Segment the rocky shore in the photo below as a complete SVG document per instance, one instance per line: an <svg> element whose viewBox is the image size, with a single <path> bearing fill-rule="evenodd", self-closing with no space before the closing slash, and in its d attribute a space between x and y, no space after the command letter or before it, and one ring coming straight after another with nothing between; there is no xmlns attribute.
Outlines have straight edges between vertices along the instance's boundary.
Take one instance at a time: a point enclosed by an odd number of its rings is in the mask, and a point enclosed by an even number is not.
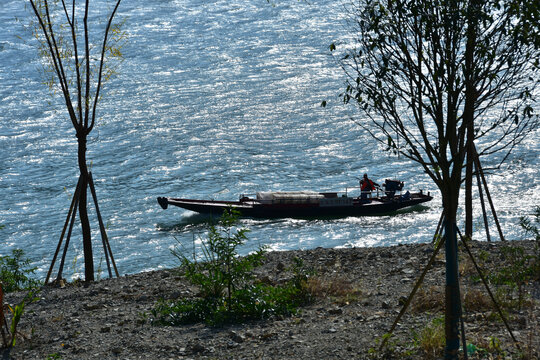
<svg viewBox="0 0 540 360"><path fill-rule="evenodd" d="M386 349L379 352L378 343L391 326L434 250L432 243L388 247L341 249L322 249L268 253L264 266L257 269L257 276L263 280L279 283L291 276L287 269L292 265L294 256L303 259L305 266L313 270L315 301L294 316L214 328L201 324L176 327L150 325L150 311L159 299L175 299L197 295L197 289L188 283L175 269L144 273L99 281L89 285L69 284L63 288L45 286L39 293L39 300L27 306L20 325L21 336L9 354L4 351L4 358L21 359L304 359L439 358L440 354L428 346L426 333L436 328L444 313L444 250L437 256L433 267L427 274L409 309L400 321ZM521 350L515 346L504 324L498 316L466 253L460 254L461 289L465 305L464 317L467 342L474 352L469 358L538 358L540 346L540 286L536 281L524 286L525 297L522 308L512 307L505 311ZM508 265L501 253L501 248L509 243L472 242L473 250L486 272L493 272ZM530 254L535 247L532 241L516 241L508 244L522 247ZM16 303L23 294L6 294L5 302ZM506 291L493 289L499 296Z"/></svg>

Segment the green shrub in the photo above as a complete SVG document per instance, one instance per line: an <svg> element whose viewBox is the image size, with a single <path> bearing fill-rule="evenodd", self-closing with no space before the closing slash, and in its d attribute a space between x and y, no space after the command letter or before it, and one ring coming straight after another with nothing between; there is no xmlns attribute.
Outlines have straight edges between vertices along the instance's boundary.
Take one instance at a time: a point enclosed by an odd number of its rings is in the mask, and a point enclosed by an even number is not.
<svg viewBox="0 0 540 360"><path fill-rule="evenodd" d="M516 246L503 246L501 249L501 253L505 261L506 265L501 267L489 275L490 281L496 285L503 286L507 289L509 299L512 299L512 293L517 290L518 299L517 300L517 308L520 310L524 302L524 295L523 286L536 275L535 272L535 256L527 255L522 247Z"/></svg>
<svg viewBox="0 0 540 360"><path fill-rule="evenodd" d="M18 330L18 326L25 311L26 305L33 302L38 299L34 295L40 290L33 289L29 290L25 297L16 305L4 304L2 286L0 283L0 324L2 335L3 347L8 349L14 347L16 343L17 336L22 334Z"/></svg>
<svg viewBox="0 0 540 360"><path fill-rule="evenodd" d="M540 281L540 230L538 229L538 225L540 222L540 206L537 206L533 215L534 217L534 223L530 218L526 217L520 217L520 225L524 230L526 234L530 234L534 236L536 242L535 246L535 250L533 260L533 270L534 276L536 280Z"/></svg>
<svg viewBox="0 0 540 360"><path fill-rule="evenodd" d="M151 312L152 318L152 323L166 325L179 325L203 322L212 325L220 325L228 323L240 323L250 320L259 320L278 315L290 315L295 313L298 307L304 304L304 297L300 295L301 290L291 285L277 287L259 283L236 290L229 301L227 297L204 297L192 299L184 299L174 302L161 300Z"/></svg>
<svg viewBox="0 0 540 360"><path fill-rule="evenodd" d="M214 325L266 318L276 315L289 315L295 313L297 308L310 300L306 287L307 274L302 268L301 261L297 260L292 270L294 275L292 280L281 286L273 286L255 281L252 270L263 263L265 248L260 248L255 252L244 257L238 256L238 249L247 239L247 229L235 229L238 214L228 208L221 217L217 226L210 226L208 239L202 243L203 261L197 261L196 257L190 258L177 248L171 251L181 262L186 278L200 288L200 297L175 301L177 302L160 300L151 311L152 323L159 324L178 325L201 322Z"/></svg>
<svg viewBox="0 0 540 360"><path fill-rule="evenodd" d="M52 353L47 356L46 360L51 360L60 359L62 358L60 354L58 353Z"/></svg>
<svg viewBox="0 0 540 360"><path fill-rule="evenodd" d="M25 310L25 306L35 300L36 289L40 282L28 276L35 273L37 267L29 267L30 261L29 259L24 258L24 251L20 249L14 249L11 256L0 256L0 327L2 327L2 345L6 348L11 348L15 346L17 337L19 334L18 327ZM28 290L27 294L18 304L14 305L4 304L3 294L6 293L21 290ZM0 229L5 226L0 225Z"/></svg>
<svg viewBox="0 0 540 360"><path fill-rule="evenodd" d="M445 338L444 321L444 317L438 317L434 319L418 333L413 333L415 345L422 351L425 359L434 359L439 358L442 356L446 342Z"/></svg>
<svg viewBox="0 0 540 360"><path fill-rule="evenodd" d="M12 252L12 256L7 255L5 256L0 256L0 281L3 285L3 289L5 293L16 291L32 289L40 285L39 281L30 277L34 274L38 267L30 267L30 259L24 258L24 251L21 249L14 249Z"/></svg>
<svg viewBox="0 0 540 360"><path fill-rule="evenodd" d="M533 215L535 219L534 223L527 217L521 217L520 220L520 226L525 230L526 234L531 234L535 236L535 240L540 243L540 231L538 228L537 224L540 223L540 206L537 206Z"/></svg>
<svg viewBox="0 0 540 360"><path fill-rule="evenodd" d="M537 225L540 221L540 207L537 207L534 216L535 218L534 223L528 217L521 217L520 222L521 227L525 230L525 233L534 235L536 243L532 254L530 254L522 247L512 244L501 246L501 258L500 265L486 276L489 282L497 286L496 293L496 297L499 303L506 309L516 309L520 310L526 303L524 285L533 280L540 280L540 235ZM481 250L477 257L477 259L482 269L487 261L493 261L490 257L489 253ZM479 277L473 274L470 278L474 281L479 281Z"/></svg>
<svg viewBox="0 0 540 360"><path fill-rule="evenodd" d="M181 265L185 272L185 276L194 284L199 286L203 297L214 298L220 298L225 294L231 304L231 296L236 290L245 286L253 279L252 269L260 265L264 256L264 248L259 248L256 252L243 257L238 257L238 249L247 239L246 234L248 230L243 228L233 231L238 219L238 214L231 209L227 209L219 220L218 226L210 225L208 240L202 243L203 261L198 261L194 254L192 259L186 256L177 248L171 252L181 261Z"/></svg>

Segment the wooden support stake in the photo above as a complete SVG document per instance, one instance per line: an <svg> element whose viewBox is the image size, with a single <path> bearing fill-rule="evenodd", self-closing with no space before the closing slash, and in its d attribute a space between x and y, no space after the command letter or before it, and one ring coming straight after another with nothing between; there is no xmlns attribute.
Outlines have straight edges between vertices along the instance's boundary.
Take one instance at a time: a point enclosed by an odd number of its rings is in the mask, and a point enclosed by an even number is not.
<svg viewBox="0 0 540 360"><path fill-rule="evenodd" d="M475 157L475 161L477 169L480 174L486 193L491 209L501 240L501 241L505 241L505 239L499 222L493 202L488 188L487 182L485 178L483 170L475 147L474 146Z"/></svg>
<svg viewBox="0 0 540 360"><path fill-rule="evenodd" d="M115 261L113 255L108 238L106 238L106 243L109 253L113 267L114 268L116 277L120 277Z"/></svg>
<svg viewBox="0 0 540 360"><path fill-rule="evenodd" d="M45 284L48 283L63 241L69 222L69 227L56 281L57 280L61 279L70 240L77 212L77 208L82 190L81 177L79 177L75 193L73 197L67 217L54 255L46 277ZM116 276L119 277L119 273L116 266L112 252L100 212L96 193L91 172L90 171L88 184L90 188L94 202L99 223L103 246L109 274L109 277L112 278L112 273L110 264L112 261Z"/></svg>
<svg viewBox="0 0 540 360"><path fill-rule="evenodd" d="M109 278L112 278L111 265L110 267L109 255L106 243L107 241L108 243L105 227L103 223L98 204L97 197L93 181L92 173L90 171L89 176L89 184L91 192L94 202L98 219L104 252L106 260L107 267L109 275ZM112 257L112 252L111 255Z"/></svg>
<svg viewBox="0 0 540 360"><path fill-rule="evenodd" d="M96 209L97 214L100 225L100 229L103 229L102 235L102 239L104 239L105 244L108 250L108 253L110 257L115 273L116 277L120 276L117 268L107 235L105 230L106 230L102 220L101 214L99 210L95 188L93 182L92 175L90 172L90 178L91 188L92 194L94 198Z"/></svg>
<svg viewBox="0 0 540 360"><path fill-rule="evenodd" d="M462 242L465 248L474 265L476 270L480 277L492 301L496 308L508 331L514 342L517 349L521 351L519 344L514 335L499 305L490 289L486 280L483 273L479 267L468 245L464 240ZM463 240L463 238L458 228L459 235Z"/></svg>
<svg viewBox="0 0 540 360"><path fill-rule="evenodd" d="M62 244L63 240L74 206L75 202L76 202L76 198L78 198L80 183L81 180L79 176L79 178L74 195L73 195L69 211L67 215L66 219L60 238L54 255L46 277L45 282L44 284L47 285L51 274L53 269Z"/></svg>
<svg viewBox="0 0 540 360"><path fill-rule="evenodd" d="M73 210L71 216L71 220L65 244L63 253L56 280L60 280L62 278L62 274L66 256L71 236L74 223L76 216L78 203L79 203L80 188L79 186L77 193L77 195Z"/></svg>
<svg viewBox="0 0 540 360"><path fill-rule="evenodd" d="M438 253L445 242L444 236L437 245L431 257L418 280L417 281L413 289L409 295L406 301L387 334L392 334L401 318L405 313L411 303L412 299L423 282L425 276L433 264ZM383 339L379 348L379 351L381 351L385 345L389 337L390 336L385 336ZM434 237L440 234L441 229L438 227Z"/></svg>
<svg viewBox="0 0 540 360"><path fill-rule="evenodd" d="M466 342L465 329L463 317L463 314L461 314L460 319L461 324L462 340L463 345L462 345L464 356L464 360L468 360L467 346Z"/></svg>
<svg viewBox="0 0 540 360"><path fill-rule="evenodd" d="M482 209L485 228L488 243L489 241L490 243L491 239L489 229L489 227L485 205L484 196L483 198L482 184L480 179L479 170L478 166L476 166L476 173L478 188Z"/></svg>
<svg viewBox="0 0 540 360"><path fill-rule="evenodd" d="M441 214L437 227L437 228L432 241L434 243L437 239L439 235L440 237L440 232L441 226L443 222L444 218L444 210Z"/></svg>

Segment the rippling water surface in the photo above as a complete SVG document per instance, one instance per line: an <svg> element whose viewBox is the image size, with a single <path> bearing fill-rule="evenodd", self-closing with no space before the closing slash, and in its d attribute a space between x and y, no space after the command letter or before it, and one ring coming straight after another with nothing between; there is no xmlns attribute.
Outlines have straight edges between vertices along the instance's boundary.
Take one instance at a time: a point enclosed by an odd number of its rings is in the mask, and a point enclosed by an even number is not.
<svg viewBox="0 0 540 360"><path fill-rule="evenodd" d="M385 154L350 119L356 110L341 105L337 97L343 85L343 75L328 52L328 44L345 40L341 4L328 0L310 2L247 0L219 0L207 2L183 0L123 1L119 15L125 18L130 40L124 49L125 59L101 104L99 126L91 134L88 154L113 250L121 273L131 273L175 265L169 250L179 242L189 248L194 240L204 235L207 222L200 216L177 208L164 211L157 205L156 196L226 199L236 199L239 194L268 190L291 190L304 189L340 191L357 183L356 177L367 171L378 183L389 177L402 179L409 189L435 192L436 199L428 206L390 216L320 220L242 220L242 225L250 228L248 250L262 243L275 250L386 245L430 241L440 215L440 199L428 177L413 163ZM0 223L7 226L0 231L0 255L22 247L44 274L53 255L77 179L76 138L59 97L51 97L40 76L35 44L22 28L30 19L21 0L3 0L0 6ZM532 135L513 155L504 176L488 176L506 237L512 240L524 236L517 225L520 216L528 214L539 202L538 140ZM79 276L82 272L82 247L79 230L74 232L66 276ZM476 238L483 235L480 205L476 204ZM93 218L95 246L99 244L97 221ZM326 108L319 107L322 100L330 101ZM101 256L96 249L96 263Z"/></svg>

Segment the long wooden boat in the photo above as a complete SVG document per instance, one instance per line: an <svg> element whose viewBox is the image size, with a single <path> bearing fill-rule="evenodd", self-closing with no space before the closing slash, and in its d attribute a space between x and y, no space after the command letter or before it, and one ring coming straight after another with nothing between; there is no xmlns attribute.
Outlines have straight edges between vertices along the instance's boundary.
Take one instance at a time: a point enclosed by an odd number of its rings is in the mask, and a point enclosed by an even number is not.
<svg viewBox="0 0 540 360"><path fill-rule="evenodd" d="M394 180L385 180L385 191L369 192L357 197L351 197L347 193L303 191L287 192L258 192L255 197L251 197L242 195L238 201L201 200L166 197L158 197L157 200L163 209L167 209L171 205L204 214L220 215L225 209L230 208L238 210L241 216L259 218L304 218L360 216L379 215L391 213L397 210L427 202L433 198L428 191L427 195L422 191L415 193L407 192L403 194L399 193L404 184Z"/></svg>

